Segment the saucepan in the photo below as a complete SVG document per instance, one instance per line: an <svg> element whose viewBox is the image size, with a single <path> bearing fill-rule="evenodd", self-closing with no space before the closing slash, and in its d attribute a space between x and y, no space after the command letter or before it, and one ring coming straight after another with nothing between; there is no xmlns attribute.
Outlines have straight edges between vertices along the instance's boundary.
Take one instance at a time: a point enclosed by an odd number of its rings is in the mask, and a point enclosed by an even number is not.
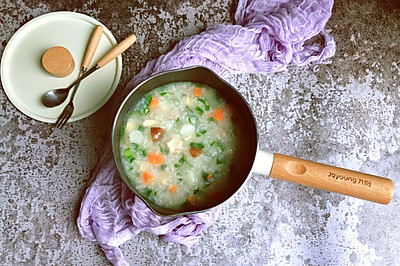
<svg viewBox="0 0 400 266"><path fill-rule="evenodd" d="M264 174L269 177L298 184L358 198L382 204L388 204L393 196L394 184L390 179L327 165L307 160L261 150L259 148L258 130L254 116L247 102L237 90L208 68L199 66L169 71L152 76L135 87L123 101L115 117L112 132L112 142L114 161L122 179L133 192L146 203L151 210L160 216L171 216L191 214L206 211L223 203L237 193L251 175L252 172ZM221 196L206 203L197 208L181 211L163 208L149 201L139 193L131 183L123 168L121 161L120 143L121 131L125 117L138 100L153 89L166 84L180 81L196 82L207 85L217 90L235 109L235 124L239 141L236 154L240 155L240 160L236 160L233 171L229 173L229 186L225 187Z"/></svg>

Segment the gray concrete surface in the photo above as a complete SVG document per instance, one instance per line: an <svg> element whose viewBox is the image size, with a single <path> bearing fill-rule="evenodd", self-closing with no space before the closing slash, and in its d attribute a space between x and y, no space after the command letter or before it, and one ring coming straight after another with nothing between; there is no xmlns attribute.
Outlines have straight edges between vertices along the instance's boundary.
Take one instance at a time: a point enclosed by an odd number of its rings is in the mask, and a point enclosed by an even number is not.
<svg viewBox="0 0 400 266"><path fill-rule="evenodd" d="M400 1L386 1L336 0L333 14L326 27L337 43L337 54L323 65L311 65L269 75L249 74L231 76L228 81L240 90L253 107L260 130L260 144L264 149L391 178L395 183L394 200L387 206L270 179L254 173L244 189L225 205L217 222L202 234L202 242L192 247L167 244L158 237L143 232L122 246L122 250L130 264L135 265L392 265L399 265L400 243L400 228L398 184L400 177L400 43ZM89 117L67 125L63 130L53 130L52 125L36 121L24 115L11 104L4 92L0 89L0 265L109 265L98 246L80 237L75 224L80 204L91 170L95 166L109 131L107 125L109 103ZM0 38L2 51L13 33L27 21L42 14L63 10L80 12L92 16L107 26L119 41L133 31L138 35L138 43L123 55L123 73L117 92L150 60L165 52L181 39L196 33L215 23L233 23L234 2L230 0L215 1L207 0L152 1L148 0L122 1L76 1L0 0Z"/></svg>

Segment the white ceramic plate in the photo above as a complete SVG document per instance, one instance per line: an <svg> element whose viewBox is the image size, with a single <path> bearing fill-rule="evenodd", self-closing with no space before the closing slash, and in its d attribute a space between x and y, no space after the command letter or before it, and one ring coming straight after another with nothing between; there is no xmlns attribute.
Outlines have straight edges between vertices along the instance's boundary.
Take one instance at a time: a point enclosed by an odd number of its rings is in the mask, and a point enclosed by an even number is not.
<svg viewBox="0 0 400 266"><path fill-rule="evenodd" d="M9 41L4 51L1 62L1 78L4 90L12 103L23 113L37 120L50 123L54 123L68 102L68 98L61 106L50 108L43 106L40 99L43 94L51 89L67 87L77 79L87 44L94 29L98 25L103 25L103 34L91 64L91 67L117 43L113 35L106 27L96 20L88 16L72 12L56 12L43 15L28 22L15 33ZM114 92L120 79L122 67L122 58L120 56L82 81L74 99L75 110L70 121L76 121L92 114L104 105ZM72 74L64 78L56 78L49 74L41 65L41 58L44 52L54 46L63 46L70 51L75 61L75 68Z"/></svg>

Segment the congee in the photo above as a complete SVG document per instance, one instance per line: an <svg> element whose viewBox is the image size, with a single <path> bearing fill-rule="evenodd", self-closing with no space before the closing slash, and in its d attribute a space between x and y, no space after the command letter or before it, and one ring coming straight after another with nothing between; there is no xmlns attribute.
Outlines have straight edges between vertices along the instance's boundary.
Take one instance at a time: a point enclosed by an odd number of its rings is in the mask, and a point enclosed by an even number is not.
<svg viewBox="0 0 400 266"><path fill-rule="evenodd" d="M191 82L176 82L161 86L149 92L134 105L125 119L121 134L120 148L123 168L130 182L143 197L157 205L169 209L180 210L189 209L206 201L213 201L228 183L228 178L237 145L232 109L229 104L220 96L216 90L208 86Z"/></svg>

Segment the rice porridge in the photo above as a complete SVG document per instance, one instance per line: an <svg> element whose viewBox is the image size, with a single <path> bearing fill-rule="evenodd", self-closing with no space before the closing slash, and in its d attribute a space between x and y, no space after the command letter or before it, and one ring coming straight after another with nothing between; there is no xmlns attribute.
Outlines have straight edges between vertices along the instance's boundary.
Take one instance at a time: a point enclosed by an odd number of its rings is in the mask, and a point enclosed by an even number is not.
<svg viewBox="0 0 400 266"><path fill-rule="evenodd" d="M158 87L145 95L131 110L125 119L121 134L120 148L123 168L131 183L141 195L157 205L165 208L177 210L187 209L209 199L217 196L218 192L226 185L235 152L237 147L234 123L232 119L233 114L232 107L220 97L215 89L201 84L190 82L175 82Z"/></svg>

